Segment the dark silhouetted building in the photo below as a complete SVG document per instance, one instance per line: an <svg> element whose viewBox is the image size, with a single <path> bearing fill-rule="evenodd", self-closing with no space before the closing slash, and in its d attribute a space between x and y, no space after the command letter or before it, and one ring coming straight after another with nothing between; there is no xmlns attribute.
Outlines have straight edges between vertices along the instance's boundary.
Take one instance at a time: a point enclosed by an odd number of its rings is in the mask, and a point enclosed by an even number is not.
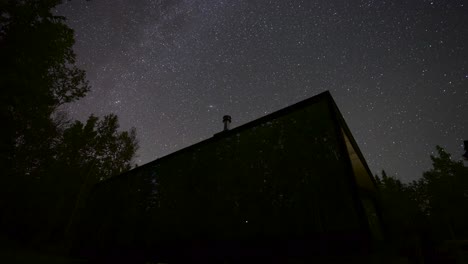
<svg viewBox="0 0 468 264"><path fill-rule="evenodd" d="M227 129L206 140L188 147L98 184L90 196L80 229L80 236L75 241L75 251L90 257L100 256L169 262L186 259L206 259L226 261L265 259L276 260L287 258L341 258L345 256L363 256L371 252L373 241L381 239L382 234L376 196L377 191L373 177L352 135L329 92L326 92L233 129Z"/></svg>

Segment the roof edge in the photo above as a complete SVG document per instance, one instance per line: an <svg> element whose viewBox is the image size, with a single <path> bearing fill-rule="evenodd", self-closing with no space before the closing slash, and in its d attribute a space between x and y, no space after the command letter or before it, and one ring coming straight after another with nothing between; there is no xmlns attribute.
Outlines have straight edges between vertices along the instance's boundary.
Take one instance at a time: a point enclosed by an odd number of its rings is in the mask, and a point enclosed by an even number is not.
<svg viewBox="0 0 468 264"><path fill-rule="evenodd" d="M230 130L218 132L211 137L166 155L144 164L121 174L112 177L96 184L108 182L125 175L155 164L163 160L168 159L202 145L210 142L215 141L228 136L269 121L278 117L300 109L310 105L321 101L325 101L332 102L334 107L337 107L329 90L327 90L316 95L306 99L293 104L269 114L253 120L234 128Z"/></svg>

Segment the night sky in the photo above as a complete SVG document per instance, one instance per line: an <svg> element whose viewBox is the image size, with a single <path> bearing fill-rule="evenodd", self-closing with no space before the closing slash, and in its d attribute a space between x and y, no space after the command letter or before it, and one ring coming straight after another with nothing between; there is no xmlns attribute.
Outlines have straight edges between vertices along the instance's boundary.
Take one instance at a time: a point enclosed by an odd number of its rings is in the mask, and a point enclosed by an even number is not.
<svg viewBox="0 0 468 264"><path fill-rule="evenodd" d="M66 16L76 35L75 49L79 66L87 71L92 90L85 98L67 107L73 117L83 120L92 113L101 116L113 112L119 116L122 129L136 127L140 143L139 157L135 160L140 165L210 137L222 130L222 115L229 114L233 119L232 127L238 126L327 90L331 92L374 174L383 169L405 181L415 179L431 166L429 155L434 152L437 144L446 148L458 160L463 152L463 140L468 138L468 4L463 1L385 1L381 0L355 1L287 1L183 0L169 1L75 0L58 7L58 14Z"/></svg>

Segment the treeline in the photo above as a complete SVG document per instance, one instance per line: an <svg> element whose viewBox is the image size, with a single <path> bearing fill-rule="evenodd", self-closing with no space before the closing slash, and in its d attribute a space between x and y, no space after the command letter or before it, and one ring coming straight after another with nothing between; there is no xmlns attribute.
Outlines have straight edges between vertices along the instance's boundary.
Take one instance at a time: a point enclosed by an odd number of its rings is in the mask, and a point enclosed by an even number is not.
<svg viewBox="0 0 468 264"><path fill-rule="evenodd" d="M73 48L74 40L74 31L65 24L65 18L54 15L52 10L62 2L59 0L30 0L26 1L0 1L0 106L1 110L0 149L0 242L35 247L62 243L73 227L73 222L79 212L85 194L94 183L125 171L135 166L133 159L138 147L135 129L128 131L119 131L118 116L111 114L99 118L92 115L84 122L73 120L60 109L65 104L75 102L86 95L90 90L84 71L76 66Z"/></svg>
<svg viewBox="0 0 468 264"><path fill-rule="evenodd" d="M431 155L433 167L428 171L424 172L421 178L408 183L404 183L394 177L388 176L383 170L381 176L375 176L379 187L382 205L382 214L388 238L401 253L420 260L424 259L427 263L441 263L446 258L451 257L459 260L463 258L463 250L468 244L463 241L468 239L468 167L464 166L463 161L456 161L441 147L437 146L437 155Z"/></svg>

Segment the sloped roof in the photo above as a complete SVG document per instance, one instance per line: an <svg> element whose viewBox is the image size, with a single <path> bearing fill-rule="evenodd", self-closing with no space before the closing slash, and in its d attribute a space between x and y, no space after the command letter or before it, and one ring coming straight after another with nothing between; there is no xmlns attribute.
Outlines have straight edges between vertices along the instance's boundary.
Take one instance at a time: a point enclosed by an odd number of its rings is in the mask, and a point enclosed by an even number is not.
<svg viewBox="0 0 468 264"><path fill-rule="evenodd" d="M248 130L271 121L277 118L320 102L327 102L334 115L334 122L342 132L344 142L349 155L351 164L359 187L371 191L375 190L376 186L375 181L369 168L360 150L334 100L329 91L325 91L317 95L304 100L289 106L230 130L219 132L212 137L179 150L150 162L117 176L111 178L98 184L104 183L123 176L134 173L139 170L159 163L183 153L189 152L224 137L228 137L246 130Z"/></svg>

